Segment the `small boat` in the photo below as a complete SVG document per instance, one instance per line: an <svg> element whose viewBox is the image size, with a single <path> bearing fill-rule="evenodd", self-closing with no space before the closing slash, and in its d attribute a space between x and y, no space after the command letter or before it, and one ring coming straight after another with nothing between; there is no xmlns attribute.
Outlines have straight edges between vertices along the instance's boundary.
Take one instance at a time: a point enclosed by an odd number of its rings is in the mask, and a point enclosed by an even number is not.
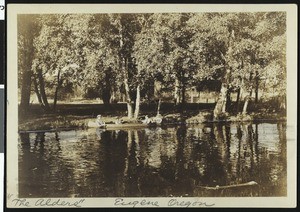
<svg viewBox="0 0 300 212"><path fill-rule="evenodd" d="M99 126L99 125L94 122L90 121L88 123L88 127L91 128L97 128L110 129L133 128L141 128L154 126L158 126L157 124L149 123L150 124L140 123L130 123L114 124L107 124Z"/></svg>
<svg viewBox="0 0 300 212"><path fill-rule="evenodd" d="M258 183L254 181L252 181L248 182L239 184L232 185L222 186L218 186L218 185L214 187L198 186L196 187L198 188L210 190L213 190L228 189L232 188L245 187L258 185Z"/></svg>
<svg viewBox="0 0 300 212"><path fill-rule="evenodd" d="M106 124L100 125L95 122L91 121L89 121L87 125L89 128L104 128L102 129L106 128Z"/></svg>

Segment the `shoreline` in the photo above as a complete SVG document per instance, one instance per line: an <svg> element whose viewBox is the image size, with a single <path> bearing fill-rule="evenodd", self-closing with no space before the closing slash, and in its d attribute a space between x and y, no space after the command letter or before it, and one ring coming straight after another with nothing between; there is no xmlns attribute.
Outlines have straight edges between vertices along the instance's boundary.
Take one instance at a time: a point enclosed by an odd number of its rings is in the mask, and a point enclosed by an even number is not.
<svg viewBox="0 0 300 212"><path fill-rule="evenodd" d="M183 118L184 114L173 114L163 115L164 119L162 125L163 127L184 125L189 126L195 126L201 124L215 124L248 123L261 123L286 122L286 116L278 114L252 114L242 117L248 117L245 119L241 118L237 115L231 115L224 119L220 120L212 120L211 114L206 112L210 117L206 117L202 115L199 119L196 117L202 114L201 110L198 115L190 117ZM77 116L69 115L63 116L49 115L49 116L38 118L32 118L27 120L23 120L20 124L19 122L18 131L19 133L32 132L41 132L45 131L49 132L53 131L53 132L69 130L84 129L88 128L87 123L90 121L95 121L96 118L88 116ZM113 123L119 116L103 116L103 121L108 124ZM120 117L126 123L139 123L138 120L130 119L126 117Z"/></svg>

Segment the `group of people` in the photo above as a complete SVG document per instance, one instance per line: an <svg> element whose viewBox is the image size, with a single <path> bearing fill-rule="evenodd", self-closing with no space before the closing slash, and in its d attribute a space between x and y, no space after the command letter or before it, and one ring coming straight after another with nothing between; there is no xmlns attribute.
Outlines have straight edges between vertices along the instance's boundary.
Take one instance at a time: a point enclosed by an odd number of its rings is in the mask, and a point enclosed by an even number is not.
<svg viewBox="0 0 300 212"><path fill-rule="evenodd" d="M155 124L161 124L162 122L162 118L161 114L156 114L158 115L152 118L150 118L146 115L144 120L142 120L142 123L147 124L152 124L150 123Z"/></svg>
<svg viewBox="0 0 300 212"><path fill-rule="evenodd" d="M144 119L142 121L143 124L148 124L152 123L157 124L161 124L162 120L162 116L159 114L156 115L158 116L151 118L149 118L147 114ZM106 125L106 123L102 120L102 116L101 115L97 115L96 122L96 124L100 127L102 127ZM116 121L115 120L115 124L121 124L124 122L118 117Z"/></svg>
<svg viewBox="0 0 300 212"><path fill-rule="evenodd" d="M107 124L102 120L102 116L101 115L97 115L96 122L96 124L100 127L104 126ZM115 120L115 124L122 124L123 122L119 117Z"/></svg>

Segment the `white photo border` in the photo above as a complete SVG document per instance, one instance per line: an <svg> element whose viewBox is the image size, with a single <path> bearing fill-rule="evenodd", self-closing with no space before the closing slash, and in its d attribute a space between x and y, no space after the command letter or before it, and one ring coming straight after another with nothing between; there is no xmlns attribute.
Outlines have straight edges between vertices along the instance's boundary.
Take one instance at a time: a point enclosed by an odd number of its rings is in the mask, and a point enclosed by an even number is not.
<svg viewBox="0 0 300 212"><path fill-rule="evenodd" d="M297 203L296 195L297 191L297 142L296 138L297 128L297 49L297 4L232 4L228 5L224 4L7 4L7 95L7 138L6 142L7 150L7 158L6 162L7 168L7 198L7 207L11 208L36 207L62 207L61 205L43 206L35 204L39 198L26 198L28 205L16 205L13 199L18 198L18 88L17 81L18 77L17 60L17 14L81 13L145 13L196 12L258 12L279 11L286 12L287 16L287 197L201 197L175 198L180 201L188 201L193 202L198 201L208 204L214 204L213 207L296 207ZM115 205L116 198L60 198L62 200L74 204L66 207L132 207L132 205ZM145 200L153 202L158 201L160 207L173 207L167 203L173 198L121 198L127 201L140 201ZM196 204L190 207L205 207L205 204ZM140 204L135 207L151 207L149 205L141 206ZM76 201L80 201L84 199L80 204L75 205ZM59 198L51 198L53 201Z"/></svg>

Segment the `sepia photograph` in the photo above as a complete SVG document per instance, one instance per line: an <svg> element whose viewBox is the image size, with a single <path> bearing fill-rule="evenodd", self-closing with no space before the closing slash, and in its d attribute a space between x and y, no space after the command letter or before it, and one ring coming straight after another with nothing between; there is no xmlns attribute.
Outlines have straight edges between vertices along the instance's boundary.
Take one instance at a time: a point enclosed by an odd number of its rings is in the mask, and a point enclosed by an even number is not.
<svg viewBox="0 0 300 212"><path fill-rule="evenodd" d="M236 6L180 5L181 9L171 5L152 5L147 7L140 5L60 5L58 10L54 5L8 5L8 40L7 167L7 207L14 207L189 207L211 207L230 206L225 198L230 198L233 207L244 205L252 207L295 206L296 166L296 114L288 115L296 110L296 91L289 90L289 85L296 86L296 50L290 47L296 46L296 5L290 5L254 5L247 7Z"/></svg>

